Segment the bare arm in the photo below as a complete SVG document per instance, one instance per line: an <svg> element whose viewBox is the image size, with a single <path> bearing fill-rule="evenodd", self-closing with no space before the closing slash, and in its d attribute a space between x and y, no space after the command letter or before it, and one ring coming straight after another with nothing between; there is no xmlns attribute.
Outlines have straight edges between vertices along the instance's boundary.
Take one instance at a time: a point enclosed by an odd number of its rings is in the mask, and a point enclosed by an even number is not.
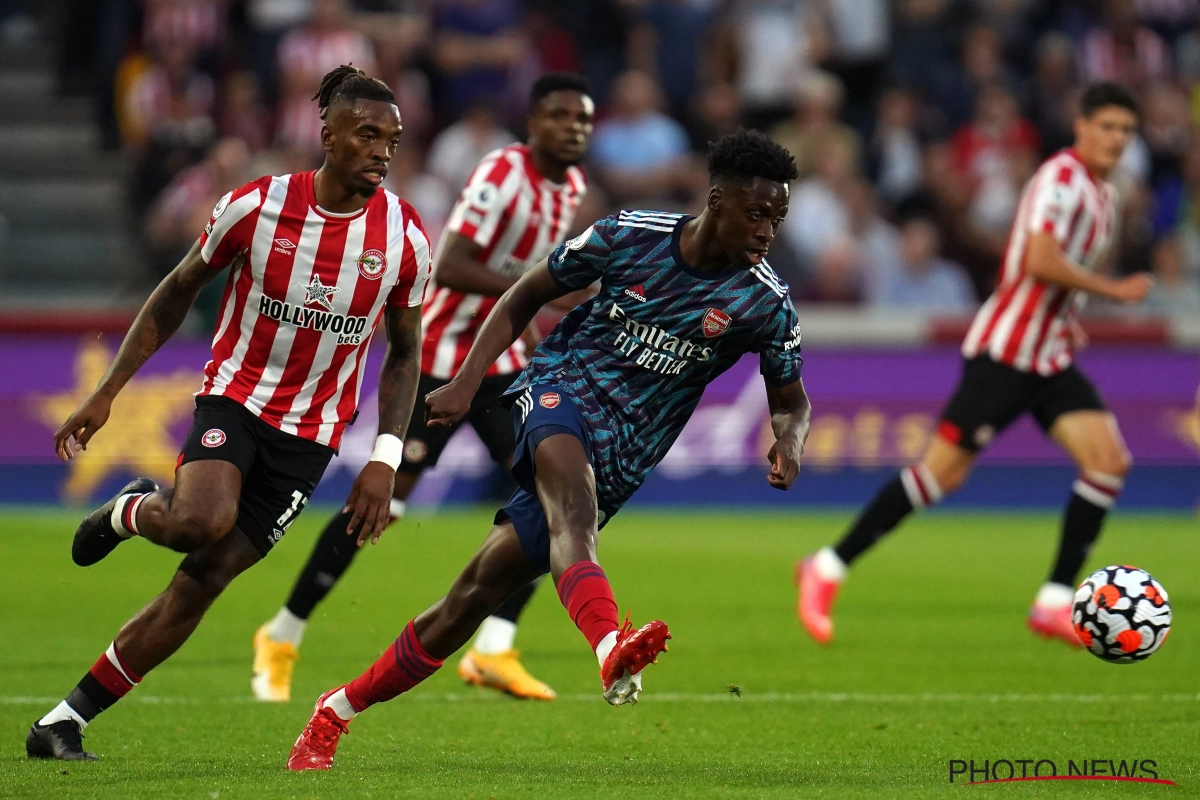
<svg viewBox="0 0 1200 800"><path fill-rule="evenodd" d="M62 460L69 460L78 449L85 449L91 438L107 421L113 399L138 370L181 325L203 286L219 272L203 261L198 240L177 267L156 287L139 312L111 364L94 393L82 404L55 433L55 450Z"/></svg>
<svg viewBox="0 0 1200 800"><path fill-rule="evenodd" d="M403 440L411 417L416 398L420 367L421 309L420 305L406 308L388 307L384 316L389 346L380 372L378 409L379 417L378 434L389 434ZM389 522L395 472L388 464L370 460L357 477L344 509L353 512L346 531L352 535L357 531L357 543L360 547L369 539L375 544Z"/></svg>
<svg viewBox="0 0 1200 800"><path fill-rule="evenodd" d="M470 402L489 367L526 329L541 307L567 293L551 276L545 259L516 282L500 299L481 328L460 370L448 385L430 394L426 399L428 422L433 425L447 426L462 418L469 411Z"/></svg>
<svg viewBox="0 0 1200 800"><path fill-rule="evenodd" d="M404 439L416 399L420 368L421 318L422 307L418 305L406 308L389 307L386 312L385 322L388 338L388 348L381 370L379 388L379 434L388 433Z"/></svg>
<svg viewBox="0 0 1200 800"><path fill-rule="evenodd" d="M783 490L789 489L798 473L800 461L808 434L811 418L811 404L801 379L786 386L777 387L766 381L766 388L772 428L777 440L767 456L772 466L767 478L771 486Z"/></svg>
<svg viewBox="0 0 1200 800"><path fill-rule="evenodd" d="M502 295L516 283L517 278L488 269L481 261L484 248L460 233L447 233L445 245L438 252L434 268L434 278L437 284L459 292L496 296Z"/></svg>
<svg viewBox="0 0 1200 800"><path fill-rule="evenodd" d="M1152 284L1152 279L1143 272L1120 279L1114 279L1088 271L1070 261L1063 252L1056 239L1050 233L1040 232L1032 235L1028 247L1025 267L1027 274L1039 280L1069 289L1077 289L1125 303L1139 302L1144 299Z"/></svg>

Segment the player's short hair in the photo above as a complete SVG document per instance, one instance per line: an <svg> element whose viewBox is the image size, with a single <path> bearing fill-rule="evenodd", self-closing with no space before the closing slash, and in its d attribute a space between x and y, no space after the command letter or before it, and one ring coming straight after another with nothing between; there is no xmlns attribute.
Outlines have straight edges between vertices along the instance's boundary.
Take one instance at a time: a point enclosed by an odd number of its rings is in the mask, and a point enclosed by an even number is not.
<svg viewBox="0 0 1200 800"><path fill-rule="evenodd" d="M1126 109L1139 116L1138 104L1132 92L1123 85L1113 82L1100 82L1087 87L1082 96L1080 106L1080 113L1082 117L1089 118L1096 112L1105 107L1116 106Z"/></svg>
<svg viewBox="0 0 1200 800"><path fill-rule="evenodd" d="M729 182L744 184L752 182L756 177L779 183L787 183L798 178L799 174L793 157L787 150L759 131L739 128L736 132L730 133L709 144L707 163L712 183Z"/></svg>
<svg viewBox="0 0 1200 800"><path fill-rule="evenodd" d="M577 92L584 95L591 95L591 84L584 76L569 72L552 72L543 75L537 79L530 90L529 103L529 112L533 113L540 101L553 92L565 90Z"/></svg>
<svg viewBox="0 0 1200 800"><path fill-rule="evenodd" d="M352 65L342 65L329 72L322 78L317 94L312 98L318 102L318 110L322 120L327 119L328 109L335 104L344 102L351 104L356 100L361 99L395 103L395 98L391 89L381 80L369 77L364 71Z"/></svg>

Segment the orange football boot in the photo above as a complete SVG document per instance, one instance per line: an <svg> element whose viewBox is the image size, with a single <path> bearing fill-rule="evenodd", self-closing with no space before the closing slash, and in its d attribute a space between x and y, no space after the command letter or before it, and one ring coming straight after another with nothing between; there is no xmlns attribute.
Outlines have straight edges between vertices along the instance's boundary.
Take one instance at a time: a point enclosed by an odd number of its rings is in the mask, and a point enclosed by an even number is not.
<svg viewBox="0 0 1200 800"><path fill-rule="evenodd" d="M1085 645L1080 639L1072 620L1072 606L1051 607L1035 605L1031 608L1027 622L1029 629L1043 638L1062 640L1073 647L1081 648Z"/></svg>
<svg viewBox="0 0 1200 800"><path fill-rule="evenodd" d="M332 709L322 707L323 701L343 686L324 692L318 699L312 717L294 744L287 762L287 769L293 771L318 770L327 770L332 768L340 736L348 733L348 721L342 720Z"/></svg>
<svg viewBox="0 0 1200 800"><path fill-rule="evenodd" d="M641 687L641 672L647 666L657 662L658 654L667 651L666 641L671 638L667 625L661 621L653 621L634 631L628 615L617 635L617 642L606 658L601 669L603 695L606 701L613 705L633 704L637 702Z"/></svg>
<svg viewBox="0 0 1200 800"><path fill-rule="evenodd" d="M817 571L814 564L814 557L810 556L799 563L795 570L795 577L798 587L797 615L801 623L810 635L820 644L827 644L832 640L833 628L831 611L840 586L839 582L823 578Z"/></svg>
<svg viewBox="0 0 1200 800"><path fill-rule="evenodd" d="M519 651L511 650L495 654L482 654L471 648L461 659L458 666L458 674L468 684L492 688L506 693L517 698L549 701L556 699L556 692L546 684L530 675L519 660Z"/></svg>

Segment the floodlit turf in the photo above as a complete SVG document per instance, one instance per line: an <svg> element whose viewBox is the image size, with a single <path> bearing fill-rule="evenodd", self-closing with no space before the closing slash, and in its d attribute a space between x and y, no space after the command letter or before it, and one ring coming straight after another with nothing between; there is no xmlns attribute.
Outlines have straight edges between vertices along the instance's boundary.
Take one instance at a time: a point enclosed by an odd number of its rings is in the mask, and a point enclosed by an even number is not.
<svg viewBox="0 0 1200 800"><path fill-rule="evenodd" d="M319 691L357 675L391 641L408 619L443 592L489 526L484 510L412 519L393 528L318 611L305 638L291 705L248 702L252 631L278 608L328 509L310 509L271 557L233 584L186 647L88 730L86 745L103 756L96 765L26 761L23 744L26 728L75 684L126 619L166 583L178 557L136 540L86 571L70 564L69 545L77 513L0 511L0 676L0 797L245 798L290 797L912 797L965 795L1063 797L1200 796L1200 543L1195 518L1116 514L1090 564L1133 563L1148 568L1169 590L1177 620L1166 648L1141 665L1115 666L1032 636L1024 628L1024 612L1048 565L1056 537L1054 515L932 514L916 520L856 567L838 605L836 641L822 649L804 637L793 615L792 566L797 557L838 535L849 516L842 514L624 512L603 534L600 553L622 610L632 608L636 623L662 617L674 632L671 651L646 673L643 703L631 708L609 708L600 698L595 660L548 585L534 597L518 639L528 667L561 694L554 704L522 703L462 685L449 667L405 697L371 710L355 722L331 774L286 773L285 758ZM949 784L950 760L1051 759L1065 772L1068 760L1154 760L1158 774L1179 786L1064 781L967 787Z"/></svg>

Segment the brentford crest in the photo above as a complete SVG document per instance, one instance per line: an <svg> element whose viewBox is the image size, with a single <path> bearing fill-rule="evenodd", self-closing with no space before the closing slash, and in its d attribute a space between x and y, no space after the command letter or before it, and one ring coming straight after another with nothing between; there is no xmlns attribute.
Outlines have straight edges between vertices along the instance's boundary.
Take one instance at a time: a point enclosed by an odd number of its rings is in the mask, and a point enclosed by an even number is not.
<svg viewBox="0 0 1200 800"><path fill-rule="evenodd" d="M205 432L202 437L202 443L205 447L214 448L224 444L226 440L226 435L221 429L213 428Z"/></svg>
<svg viewBox="0 0 1200 800"><path fill-rule="evenodd" d="M714 338L724 333L729 327L732 321L729 315L715 308L710 308L706 310L702 319L702 331L704 336L708 338Z"/></svg>
<svg viewBox="0 0 1200 800"><path fill-rule="evenodd" d="M386 269L386 259L384 254L380 250L372 249L363 252L360 256L357 263L360 274L365 278L371 280L376 280L380 278Z"/></svg>

